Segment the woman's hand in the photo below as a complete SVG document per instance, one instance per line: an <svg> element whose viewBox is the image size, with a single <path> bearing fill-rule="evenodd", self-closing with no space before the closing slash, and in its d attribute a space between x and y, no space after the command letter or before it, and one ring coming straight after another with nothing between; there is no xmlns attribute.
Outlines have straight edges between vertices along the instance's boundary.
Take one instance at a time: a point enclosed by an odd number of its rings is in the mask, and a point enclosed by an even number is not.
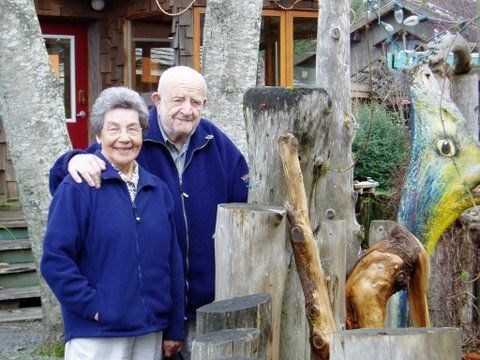
<svg viewBox="0 0 480 360"><path fill-rule="evenodd" d="M169 340L164 340L163 343L163 347L165 355L165 356L170 357L172 356L179 351L180 351L181 347L182 347L183 341Z"/></svg>

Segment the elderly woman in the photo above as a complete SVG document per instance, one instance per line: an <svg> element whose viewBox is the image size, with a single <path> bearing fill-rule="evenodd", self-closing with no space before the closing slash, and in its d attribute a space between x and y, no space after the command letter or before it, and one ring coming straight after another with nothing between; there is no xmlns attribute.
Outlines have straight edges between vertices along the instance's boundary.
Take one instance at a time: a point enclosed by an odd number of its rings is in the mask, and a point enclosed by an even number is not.
<svg viewBox="0 0 480 360"><path fill-rule="evenodd" d="M65 359L161 359L162 335L168 339L182 340L184 335L184 283L182 259L176 238L173 215L173 202L167 186L159 179L141 168L135 160L141 148L143 135L148 128L148 110L140 96L132 90L122 87L115 87L104 90L94 104L91 115L91 126L102 149L96 154L106 161L108 167L102 173L102 185L100 189L92 188L85 182L78 184L68 175L55 193L51 204L40 271L61 304L65 331Z"/></svg>

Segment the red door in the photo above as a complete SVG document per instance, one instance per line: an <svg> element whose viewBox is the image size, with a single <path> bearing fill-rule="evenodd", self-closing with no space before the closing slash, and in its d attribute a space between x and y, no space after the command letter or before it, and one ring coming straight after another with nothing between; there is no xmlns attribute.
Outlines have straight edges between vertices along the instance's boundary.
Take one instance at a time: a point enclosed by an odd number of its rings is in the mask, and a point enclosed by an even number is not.
<svg viewBox="0 0 480 360"><path fill-rule="evenodd" d="M41 28L53 70L58 80L63 91L65 106L67 128L73 147L82 149L88 147L88 82L87 27L83 24L72 24L51 23L41 22Z"/></svg>

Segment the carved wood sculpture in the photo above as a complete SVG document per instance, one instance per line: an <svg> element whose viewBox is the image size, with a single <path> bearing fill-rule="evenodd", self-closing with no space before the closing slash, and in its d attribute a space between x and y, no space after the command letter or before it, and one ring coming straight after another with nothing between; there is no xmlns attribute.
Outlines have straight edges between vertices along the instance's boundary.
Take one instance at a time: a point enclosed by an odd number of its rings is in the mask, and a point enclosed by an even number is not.
<svg viewBox="0 0 480 360"><path fill-rule="evenodd" d="M427 261L415 236L423 243L428 255L432 255L442 233L468 208L478 201L480 193L480 152L477 133L472 134L462 113L450 96L450 73L462 74L470 70L470 53L466 41L458 36L446 36L433 46L428 64L418 65L413 71L413 81L410 89L414 115L411 127L411 156L402 194L398 219L414 236L404 228L393 231L389 238L371 248L352 270L346 286L347 298L347 327L352 328L361 327L384 326L386 304L389 297L400 289L406 289L414 325L422 327L429 323L421 292L416 293L416 286L420 286L420 291L426 291L426 278L417 278L416 274L426 276ZM406 311L405 300L401 298L400 309L391 309L400 324L407 324L403 315ZM453 72L445 60L451 51L455 56ZM414 258L402 247L412 247Z"/></svg>
<svg viewBox="0 0 480 360"><path fill-rule="evenodd" d="M461 73L469 70L470 51L465 41L458 36L446 36L438 43L429 59L430 65L424 64L414 69L412 84L410 90L413 109L413 117L411 129L411 151L410 160L402 193L397 221L405 225L424 245L428 254L432 255L442 233L461 215L463 211L477 203L480 198L480 148L478 142L478 134L470 132L465 117L451 98L449 76L452 71L446 61L446 57L450 51L454 51L454 74Z"/></svg>
<svg viewBox="0 0 480 360"><path fill-rule="evenodd" d="M385 327L387 303L390 296L400 290L407 290L409 304L411 309L411 315L414 326L421 327L429 327L429 320L426 293L428 287L429 267L428 257L422 245L417 238L410 233L403 225L395 224L382 240L371 246L349 273L346 286L346 304L347 310L346 325L348 329Z"/></svg>
<svg viewBox="0 0 480 360"><path fill-rule="evenodd" d="M290 222L290 239L294 254L297 268L305 297L306 307L306 314L310 331L311 359L329 359L329 335L336 330L331 303L328 295L327 280L321 265L319 255L310 225L308 214L308 207L298 155L298 142L292 134L281 134L278 139L278 145L286 182L288 199L286 205L288 218Z"/></svg>

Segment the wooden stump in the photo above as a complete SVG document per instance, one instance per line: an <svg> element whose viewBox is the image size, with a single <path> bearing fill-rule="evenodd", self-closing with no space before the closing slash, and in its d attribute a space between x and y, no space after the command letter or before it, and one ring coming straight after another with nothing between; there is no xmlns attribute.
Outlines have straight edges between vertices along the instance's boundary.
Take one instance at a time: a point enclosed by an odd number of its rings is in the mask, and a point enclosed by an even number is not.
<svg viewBox="0 0 480 360"><path fill-rule="evenodd" d="M269 340L272 331L271 324L271 309L270 294L263 294L257 294L214 302L201 307L197 311L196 332L197 336L216 331L240 328L256 328L259 332L258 360L268 360Z"/></svg>
<svg viewBox="0 0 480 360"><path fill-rule="evenodd" d="M259 330L251 328L247 328L245 329L233 329L207 333L196 337L193 342L191 358L197 360L216 360L220 358L228 358L242 356L257 358L259 342Z"/></svg>
<svg viewBox="0 0 480 360"><path fill-rule="evenodd" d="M331 345L330 360L349 360L353 359L382 360L452 360L461 359L461 331L456 328L407 328L395 329L392 328L388 329L368 329L346 330L338 331L332 334Z"/></svg>
<svg viewBox="0 0 480 360"><path fill-rule="evenodd" d="M272 312L272 337L269 349L267 349L268 359L279 359L279 349L281 308L288 265L285 246L286 240L286 226L287 222L285 209L279 207L240 203L229 203L218 206L215 237L216 279L216 287L215 301L253 294L266 293L271 294Z"/></svg>
<svg viewBox="0 0 480 360"><path fill-rule="evenodd" d="M287 132L291 133L299 139L299 155L308 200L310 221L315 238L318 240L320 223L327 218L323 206L328 205L325 174L330 165L328 159L331 142L328 135L331 122L331 102L327 93L322 89L306 88L294 89L274 87L248 89L244 97L244 114L246 125L250 172L250 181L249 202L283 206L287 195L280 157L277 151L277 139L280 134ZM305 313L305 301L289 242L287 242L289 265L282 310L280 356L280 360L301 360L310 359L310 349L308 343L308 328Z"/></svg>

